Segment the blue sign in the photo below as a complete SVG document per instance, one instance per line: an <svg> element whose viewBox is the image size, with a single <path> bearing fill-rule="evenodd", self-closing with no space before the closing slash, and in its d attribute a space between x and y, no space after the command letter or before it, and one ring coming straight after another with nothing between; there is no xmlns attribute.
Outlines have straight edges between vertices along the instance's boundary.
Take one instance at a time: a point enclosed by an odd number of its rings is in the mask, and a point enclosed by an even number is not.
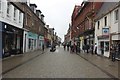
<svg viewBox="0 0 120 80"><path fill-rule="evenodd" d="M102 30L102 34L105 35L109 35L109 28L103 28Z"/></svg>
<svg viewBox="0 0 120 80"><path fill-rule="evenodd" d="M38 35L31 32L28 32L28 38L35 39L39 38L38 37Z"/></svg>

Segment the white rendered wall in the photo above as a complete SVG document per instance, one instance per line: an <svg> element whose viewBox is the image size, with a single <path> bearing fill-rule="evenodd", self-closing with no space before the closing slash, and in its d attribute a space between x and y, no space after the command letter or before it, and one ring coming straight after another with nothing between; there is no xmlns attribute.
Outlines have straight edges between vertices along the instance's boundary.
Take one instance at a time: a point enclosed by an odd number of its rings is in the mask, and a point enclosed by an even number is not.
<svg viewBox="0 0 120 80"><path fill-rule="evenodd" d="M0 15L0 21L3 22L7 23L14 26L19 28L23 28L23 18L24 14L22 13L21 19L21 23L19 23L19 11L21 11L17 9L16 18L16 20L14 20L14 7L11 3L10 10L10 16L8 18L7 13L7 1L6 0L2 0L2 7L1 5L2 9Z"/></svg>

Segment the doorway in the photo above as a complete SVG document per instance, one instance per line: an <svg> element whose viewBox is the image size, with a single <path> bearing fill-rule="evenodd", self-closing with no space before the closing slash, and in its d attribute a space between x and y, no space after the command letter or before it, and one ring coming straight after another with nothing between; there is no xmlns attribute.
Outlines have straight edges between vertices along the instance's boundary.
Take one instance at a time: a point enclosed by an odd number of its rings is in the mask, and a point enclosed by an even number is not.
<svg viewBox="0 0 120 80"><path fill-rule="evenodd" d="M103 56L104 52L104 42L102 42L104 41L100 42L100 47L101 53Z"/></svg>

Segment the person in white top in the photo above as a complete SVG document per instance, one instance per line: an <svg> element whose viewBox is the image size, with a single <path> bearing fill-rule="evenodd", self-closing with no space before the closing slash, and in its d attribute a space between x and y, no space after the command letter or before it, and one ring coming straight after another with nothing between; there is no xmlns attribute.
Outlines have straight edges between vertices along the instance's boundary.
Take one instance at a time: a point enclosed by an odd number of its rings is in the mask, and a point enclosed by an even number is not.
<svg viewBox="0 0 120 80"><path fill-rule="evenodd" d="M95 42L94 49L94 53L97 54L97 44Z"/></svg>

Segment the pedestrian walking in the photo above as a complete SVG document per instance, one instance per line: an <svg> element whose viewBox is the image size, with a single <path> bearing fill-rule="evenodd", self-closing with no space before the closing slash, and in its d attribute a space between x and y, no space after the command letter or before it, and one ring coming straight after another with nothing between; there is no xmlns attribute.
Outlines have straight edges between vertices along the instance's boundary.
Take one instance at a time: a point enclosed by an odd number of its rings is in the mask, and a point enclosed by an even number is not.
<svg viewBox="0 0 120 80"><path fill-rule="evenodd" d="M42 51L44 51L44 43L42 46Z"/></svg>
<svg viewBox="0 0 120 80"><path fill-rule="evenodd" d="M90 52L88 51L89 49L89 45L87 43L86 48L88 54Z"/></svg>
<svg viewBox="0 0 120 80"><path fill-rule="evenodd" d="M104 52L104 48L105 47L101 46L101 53L103 56Z"/></svg>
<svg viewBox="0 0 120 80"><path fill-rule="evenodd" d="M95 42L94 49L94 53L97 54L97 44Z"/></svg>
<svg viewBox="0 0 120 80"><path fill-rule="evenodd" d="M118 44L118 58L120 61L120 41Z"/></svg>
<svg viewBox="0 0 120 80"><path fill-rule="evenodd" d="M64 50L66 50L66 43L64 43L63 46L64 46Z"/></svg>
<svg viewBox="0 0 120 80"><path fill-rule="evenodd" d="M70 46L68 42L67 44L67 51L69 51L69 46Z"/></svg>
<svg viewBox="0 0 120 80"><path fill-rule="evenodd" d="M94 53L93 52L94 48L93 43L90 48L92 56Z"/></svg>
<svg viewBox="0 0 120 80"><path fill-rule="evenodd" d="M77 42L75 42L74 47L74 52L78 53L77 52Z"/></svg>
<svg viewBox="0 0 120 80"><path fill-rule="evenodd" d="M74 44L72 40L70 47L71 49L70 48L70 53L72 53L74 48Z"/></svg>
<svg viewBox="0 0 120 80"><path fill-rule="evenodd" d="M112 60L114 63L116 55L116 50L115 45L112 44L111 46L111 50Z"/></svg>
<svg viewBox="0 0 120 80"><path fill-rule="evenodd" d="M85 46L84 44L82 48L84 53L85 53Z"/></svg>

